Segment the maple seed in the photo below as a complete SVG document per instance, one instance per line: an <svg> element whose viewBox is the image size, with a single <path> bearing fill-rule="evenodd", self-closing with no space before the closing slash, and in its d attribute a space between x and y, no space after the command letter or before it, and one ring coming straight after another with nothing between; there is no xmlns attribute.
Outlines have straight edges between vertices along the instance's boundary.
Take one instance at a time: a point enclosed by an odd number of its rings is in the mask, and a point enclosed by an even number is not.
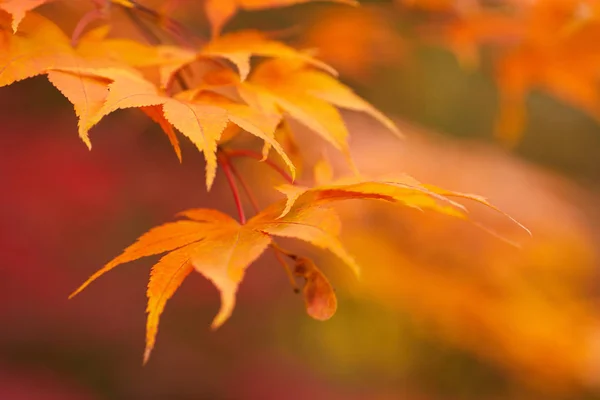
<svg viewBox="0 0 600 400"><path fill-rule="evenodd" d="M322 321L330 319L335 313L337 309L337 299L334 290L326 277L310 259L298 257L294 272L296 275L305 278L305 283L303 289L303 294L307 313L313 318Z"/></svg>

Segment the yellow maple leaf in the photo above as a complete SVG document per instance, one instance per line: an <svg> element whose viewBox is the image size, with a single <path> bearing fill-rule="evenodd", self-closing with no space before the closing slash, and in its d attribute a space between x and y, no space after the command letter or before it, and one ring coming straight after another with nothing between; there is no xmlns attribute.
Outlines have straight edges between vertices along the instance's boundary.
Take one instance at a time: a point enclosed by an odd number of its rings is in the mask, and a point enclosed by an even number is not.
<svg viewBox="0 0 600 400"><path fill-rule="evenodd" d="M152 67L158 68L161 85L166 86L174 74L183 66L196 59L196 52L175 46L160 45L156 46L147 45L128 39L118 39L106 38L108 27L103 26L87 33L80 38L76 47L72 46L70 38L53 22L35 13L28 13L21 24L18 33L13 34L8 27L8 18L0 14L0 34L2 41L0 48L0 86L5 86L21 80L45 73L50 70L64 68L86 68L115 67L125 69Z"/></svg>
<svg viewBox="0 0 600 400"><path fill-rule="evenodd" d="M59 83L66 85L56 87L79 109L91 109L85 103L87 99L86 88L108 80L102 106L93 113L80 113L79 130L80 137L90 147L88 131L105 116L119 109L140 108L148 113L147 107L153 107L151 118L158 119L161 125L170 124L191 140L204 155L207 163L206 172L206 185L209 190L215 178L217 168L216 149L222 134L230 122L267 142L275 148L294 175L295 168L279 144L275 141L273 132L279 120L279 116L262 114L241 103L236 103L222 96L212 96L207 99L196 91L181 92L174 97L168 96L153 84L145 79L139 74L126 70L110 68L80 68L78 69L64 69L59 71L71 75L70 83L63 79ZM173 143L171 131L165 131ZM160 118L159 106L165 119ZM50 78L55 85L59 82Z"/></svg>
<svg viewBox="0 0 600 400"><path fill-rule="evenodd" d="M256 56L276 58L288 61L300 61L315 66L335 75L336 71L325 63L314 58L309 54L299 51L280 42L268 39L264 34L258 31L238 31L214 39L205 46L199 53L202 56L221 57L227 59L237 66L241 81L244 81L250 73L250 62L251 56Z"/></svg>
<svg viewBox="0 0 600 400"><path fill-rule="evenodd" d="M92 63L94 67L120 67L127 66L138 68L157 67L159 72L161 86L166 88L176 72L197 58L196 52L182 47L170 45L148 45L134 40L122 38L107 38L111 26L102 26L84 34L79 40L76 47L77 54Z"/></svg>
<svg viewBox="0 0 600 400"><path fill-rule="evenodd" d="M248 223L271 235L299 239L307 242L317 247L328 250L334 254L353 270L356 275L360 275L360 268L353 258L344 248L338 237L341 231L341 223L337 214L328 208L322 207L316 203L306 204L295 207L283 216L281 216L285 203L281 202L272 205L251 219Z"/></svg>
<svg viewBox="0 0 600 400"><path fill-rule="evenodd" d="M383 178L379 180L371 180L359 177L353 177L341 179L311 188L291 185L287 184L278 186L276 189L287 196L286 206L282 211L281 216L285 216L294 207L306 204L323 203L352 199L368 199L381 200L400 204L419 209L429 209L457 217L466 218L466 208L462 205L449 199L446 194L439 194L407 175Z"/></svg>
<svg viewBox="0 0 600 400"><path fill-rule="evenodd" d="M8 25L8 19L0 17L0 36L2 40L0 47L0 87L44 73L48 69L56 67L73 67L81 64L70 44L70 40L59 27L49 20L34 13L29 13L23 21L17 34L13 34Z"/></svg>
<svg viewBox="0 0 600 400"><path fill-rule="evenodd" d="M350 89L325 73L311 68L301 63L297 63L276 59L261 63L255 70L248 81L239 83L240 96L249 104L268 113L280 109L286 112L301 123L314 131L349 158L348 140L348 131L342 118L335 106L367 113L374 117L395 133L399 133L394 123L368 103L359 97Z"/></svg>
<svg viewBox="0 0 600 400"><path fill-rule="evenodd" d="M431 185L422 184L408 175L382 177L378 180L371 180L360 177L345 178L311 188L285 184L276 188L287 197L286 205L279 216L284 216L295 207L300 207L310 204L323 204L341 200L362 199L371 199L397 203L420 210L431 210L436 212L463 219L467 219L467 208L463 205L450 199L454 197L474 201L502 214L531 235L530 231L516 220L493 205L488 200L481 196L447 190Z"/></svg>

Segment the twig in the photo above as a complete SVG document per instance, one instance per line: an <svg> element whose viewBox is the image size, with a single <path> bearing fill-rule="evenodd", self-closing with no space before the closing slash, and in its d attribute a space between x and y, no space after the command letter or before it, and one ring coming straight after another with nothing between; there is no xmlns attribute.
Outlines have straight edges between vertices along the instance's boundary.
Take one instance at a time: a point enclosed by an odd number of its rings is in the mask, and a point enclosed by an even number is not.
<svg viewBox="0 0 600 400"><path fill-rule="evenodd" d="M97 20L105 17L105 13L100 9L95 9L86 13L82 17L78 22L73 31L71 38L71 44L74 48L76 46L82 34L87 27L93 22Z"/></svg>
<svg viewBox="0 0 600 400"><path fill-rule="evenodd" d="M168 33L182 45L189 48L193 48L194 47L187 38L188 36L192 36L187 28L177 21L137 2L133 0L128 0L126 5L120 1L110 0L116 5L120 6L125 10L131 12L138 12L145 15L154 20L155 24L160 27Z"/></svg>
<svg viewBox="0 0 600 400"><path fill-rule="evenodd" d="M158 35L142 22L142 21L134 11L133 9L129 8L123 7L124 12L133 23L138 30L146 40L149 44L157 45L161 43L162 41Z"/></svg>
<svg viewBox="0 0 600 400"><path fill-rule="evenodd" d="M290 258L291 260L296 261L300 258L296 255L297 254L292 253L287 250L284 249L275 243L274 244L273 242L272 247L280 253Z"/></svg>
<svg viewBox="0 0 600 400"><path fill-rule="evenodd" d="M239 217L240 224L244 225L246 222L246 217L243 208L238 188L237 187L235 179L231 169L231 165L227 157L222 152L218 152L217 157L219 164L224 172L231 190L236 206Z"/></svg>
<svg viewBox="0 0 600 400"><path fill-rule="evenodd" d="M295 293L299 293L300 291L299 287L297 285L296 281L292 272L288 265L283 258L281 253L277 250L278 245L273 242L271 244L271 248L273 249L275 257L276 257L279 262L284 268L285 270L291 285Z"/></svg>
<svg viewBox="0 0 600 400"><path fill-rule="evenodd" d="M246 182L238 171L232 163L229 163L229 166L236 179L240 184L247 197L251 204L256 214L260 213L260 208L256 199L250 188Z"/></svg>
<svg viewBox="0 0 600 400"><path fill-rule="evenodd" d="M254 151L250 150L242 149L236 150L226 150L227 156L231 158L240 157L252 158L260 161L264 161L268 166L278 173L290 184L294 184L292 177L283 169L268 158L264 160L262 155Z"/></svg>
<svg viewBox="0 0 600 400"><path fill-rule="evenodd" d="M136 15L134 10L139 9L148 13L153 12L154 14L149 15L158 15L157 13L148 8L136 4L136 8L135 9L123 7L125 13L145 39L149 43L155 45L163 43L159 36L143 23L143 21ZM185 90L189 89L189 87L180 73L182 71L177 71L174 76L175 81L179 84L181 90Z"/></svg>

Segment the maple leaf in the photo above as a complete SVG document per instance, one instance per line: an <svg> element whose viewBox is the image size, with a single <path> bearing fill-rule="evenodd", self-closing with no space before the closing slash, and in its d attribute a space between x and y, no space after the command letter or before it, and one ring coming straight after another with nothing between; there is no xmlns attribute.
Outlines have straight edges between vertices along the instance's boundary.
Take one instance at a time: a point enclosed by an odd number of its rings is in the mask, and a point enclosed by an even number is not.
<svg viewBox="0 0 600 400"><path fill-rule="evenodd" d="M360 267L346 250L338 238L341 232L341 223L337 214L331 208L323 207L316 203L307 203L294 207L284 215L282 215L285 206L285 202L278 202L267 208L248 221L248 225L253 225L262 231L271 235L299 239L307 242L317 247L328 250L334 254L353 270L356 275L360 276Z"/></svg>
<svg viewBox="0 0 600 400"><path fill-rule="evenodd" d="M215 178L217 167L216 151L218 143L229 122L264 140L274 147L288 166L293 176L295 172L294 166L279 144L275 141L273 132L279 121L279 117L275 115L264 115L243 104L234 102L222 96L214 95L204 95L196 90L182 92L173 97L168 96L159 90L155 85L136 73L130 71L110 68L86 69L60 69L63 74L62 80L55 79L53 73L49 74L50 81L75 105L76 110L93 110L86 113L78 111L80 136L89 147L91 146L88 136L89 129L99 122L103 117L116 110L130 108L141 108L162 126L169 124L175 127L195 144L199 151L203 152L206 160L206 185L209 190ZM94 92L98 95L88 104L87 90L90 86L98 89ZM167 128L166 133L174 144L172 132ZM66 80L64 74L70 74L70 82ZM97 86L103 84L105 88L104 92ZM174 145L175 149L179 153L178 145ZM152 112L146 107L153 107Z"/></svg>
<svg viewBox="0 0 600 400"><path fill-rule="evenodd" d="M418 209L431 209L443 213L459 217L466 218L466 210L464 206L426 187L413 178L407 175L403 175L395 177L389 177L378 180L370 180L359 177L351 177L324 184L311 188L285 184L275 188L287 197L286 206L279 216L285 216L293 207L308 204L313 204L352 199L372 199L398 203Z"/></svg>
<svg viewBox="0 0 600 400"><path fill-rule="evenodd" d="M304 64L276 59L263 62L256 68L248 81L239 83L240 96L250 105L267 113L271 113L281 109L288 113L295 119L315 132L343 153L346 157L350 159L347 141L349 134L342 118L335 106L352 110L364 112L374 117L393 132L399 134L398 130L394 123L386 117L375 108L355 94L352 90L325 73L309 67Z"/></svg>
<svg viewBox="0 0 600 400"><path fill-rule="evenodd" d="M182 162L182 158L181 151L178 139L172 125L169 122L164 115L163 111L162 106L158 105L153 105L149 106L145 106L139 108L142 111L161 127L163 131L167 136L177 156L179 161Z"/></svg>
<svg viewBox="0 0 600 400"><path fill-rule="evenodd" d="M314 164L313 169L313 175L314 181L317 186L325 185L333 181L333 169L330 163L325 158L321 158Z"/></svg>
<svg viewBox="0 0 600 400"><path fill-rule="evenodd" d="M0 0L0 9L1 9L9 13L12 17L12 22L11 26L14 34L16 33L18 28L26 13L39 6L45 3L49 2L54 0Z"/></svg>
<svg viewBox="0 0 600 400"><path fill-rule="evenodd" d="M105 25L88 32L79 39L76 48L77 54L83 58L93 63L93 67L122 67L127 66L138 68L157 67L160 75L160 83L162 87L167 87L176 72L196 59L197 55L195 51L177 46L167 45L152 45L144 44L134 40L121 38L107 38L111 26Z"/></svg>
<svg viewBox="0 0 600 400"><path fill-rule="evenodd" d="M159 69L161 85L166 86L176 71L196 58L196 53L176 46L151 46L127 39L106 39L109 27L103 26L89 32L80 38L77 46L73 48L69 37L53 22L35 13L29 13L23 21L17 34L12 34L7 27L7 19L0 16L0 34L4 43L0 47L0 86L5 86L21 80L45 73L50 70L64 68L96 68L117 67L122 69L148 67L155 67Z"/></svg>
<svg viewBox="0 0 600 400"><path fill-rule="evenodd" d="M350 255L346 253L336 237L339 233L339 220L333 210L317 206L294 210L283 218L274 219L284 203L278 203L260 213L243 225L227 215L212 209L195 209L182 212L178 215L188 219L165 224L152 229L140 237L136 242L94 274L70 295L71 299L96 279L119 265L144 257L167 253L152 268L148 288L146 348L144 355L144 363L148 360L154 346L160 317L166 304L189 274L195 270L211 281L220 292L221 306L211 325L215 329L222 325L230 316L234 309L236 292L248 266L258 258L271 243L271 235L296 238L330 250L357 272L358 267ZM335 311L328 300L327 306L318 305L326 289L326 279L320 275L304 261L305 269L297 272L309 280L306 291L311 304L309 314L320 320Z"/></svg>
<svg viewBox="0 0 600 400"><path fill-rule="evenodd" d="M49 20L34 13L29 13L20 26L19 32L15 34L4 24L8 21L0 17L0 34L2 41L0 48L0 87L44 73L48 69L60 66L72 67L80 64L76 58L69 39L58 26Z"/></svg>
<svg viewBox="0 0 600 400"><path fill-rule="evenodd" d="M283 119L274 134L275 140L280 143L286 153L292 161L297 171L302 171L304 161L300 150L300 146L288 123ZM263 158L267 158L271 146L266 142L263 148ZM298 172L299 175L302 172Z"/></svg>
<svg viewBox="0 0 600 400"><path fill-rule="evenodd" d="M270 40L262 33L258 31L238 31L214 39L205 46L199 54L203 56L221 57L227 59L237 66L241 81L244 81L250 73L250 60L251 56L258 56L276 58L288 61L300 61L320 68L327 71L332 74L337 75L336 71L327 64L312 57L309 54L301 52L280 42Z"/></svg>
<svg viewBox="0 0 600 400"><path fill-rule="evenodd" d="M211 29L213 36L217 36L230 18L234 16L238 9L253 10L268 8L281 7L314 1L324 1L341 3L357 6L359 1L351 0L207 0L205 5L207 16L211 24Z"/></svg>
<svg viewBox="0 0 600 400"><path fill-rule="evenodd" d="M421 210L427 209L459 218L467 219L467 210L463 205L452 200L453 197L471 200L477 202L502 214L531 235L530 231L524 226L509 215L503 212L481 196L447 190L431 185L424 185L408 175L384 177L378 180L370 180L360 177L354 177L342 179L312 188L284 184L276 188L287 197L286 205L279 216L284 216L295 207L301 207L307 204L317 205L336 201L354 199L371 199L397 203Z"/></svg>

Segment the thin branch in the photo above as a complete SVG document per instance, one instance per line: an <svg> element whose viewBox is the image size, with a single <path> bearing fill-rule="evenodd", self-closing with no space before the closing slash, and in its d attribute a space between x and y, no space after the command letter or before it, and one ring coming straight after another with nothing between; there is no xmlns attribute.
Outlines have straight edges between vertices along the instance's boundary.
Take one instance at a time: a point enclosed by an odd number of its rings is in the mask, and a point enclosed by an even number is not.
<svg viewBox="0 0 600 400"><path fill-rule="evenodd" d="M159 45L162 41L158 35L147 26L143 22L138 16L133 9L129 8L123 7L124 12L133 23L138 30L146 40L147 42L153 45Z"/></svg>
<svg viewBox="0 0 600 400"><path fill-rule="evenodd" d="M294 261L296 261L300 258L297 255L289 251L284 249L277 244L275 243L272 244L273 249L277 250L280 254L287 256L289 258Z"/></svg>
<svg viewBox="0 0 600 400"><path fill-rule="evenodd" d="M94 9L84 14L75 27L71 37L71 46L75 47L86 28L93 22L99 19L105 18L105 13L100 9Z"/></svg>
<svg viewBox="0 0 600 400"><path fill-rule="evenodd" d="M260 211L260 208L256 199L250 188L246 182L238 171L232 163L229 163L229 166L237 181L242 186L242 190L244 191L254 210L257 215Z"/></svg>
<svg viewBox="0 0 600 400"><path fill-rule="evenodd" d="M187 37L192 37L190 30L177 21L137 2L138 1L129 0L128 5L124 5L123 3L112 0L114 5L115 4L122 7L125 10L131 12L138 12L143 15L144 15L153 20L154 24L168 33L177 41L182 45L189 48L193 48L194 47Z"/></svg>
<svg viewBox="0 0 600 400"><path fill-rule="evenodd" d="M219 164L224 172L231 190L236 206L239 217L240 224L244 225L246 222L246 217L243 208L238 188L237 187L235 179L231 169L231 165L227 157L220 151L217 155Z"/></svg>
<svg viewBox="0 0 600 400"><path fill-rule="evenodd" d="M138 9L144 11L148 13L153 12L154 14L149 15L159 15L159 14L148 8L138 5L136 2L136 7L135 9L123 7L125 13L145 39L149 43L153 45L158 45L162 43L162 41L158 35L147 26L143 22L137 15L134 10ZM189 89L189 87L180 73L182 71L177 71L174 76L175 81L179 84L181 90L185 90Z"/></svg>
<svg viewBox="0 0 600 400"><path fill-rule="evenodd" d="M226 150L227 156L230 158L241 157L252 158L260 161L264 161L268 166L278 173L290 184L294 184L292 177L283 169L278 165L268 158L263 160L263 156L259 153L251 150L241 149L236 150Z"/></svg>
<svg viewBox="0 0 600 400"><path fill-rule="evenodd" d="M273 249L275 257L276 257L279 262L284 268L286 272L286 274L295 293L299 293L300 291L299 287L298 287L294 276L291 270L288 265L283 258L281 253L277 250L278 245L273 242L271 244L271 248Z"/></svg>

